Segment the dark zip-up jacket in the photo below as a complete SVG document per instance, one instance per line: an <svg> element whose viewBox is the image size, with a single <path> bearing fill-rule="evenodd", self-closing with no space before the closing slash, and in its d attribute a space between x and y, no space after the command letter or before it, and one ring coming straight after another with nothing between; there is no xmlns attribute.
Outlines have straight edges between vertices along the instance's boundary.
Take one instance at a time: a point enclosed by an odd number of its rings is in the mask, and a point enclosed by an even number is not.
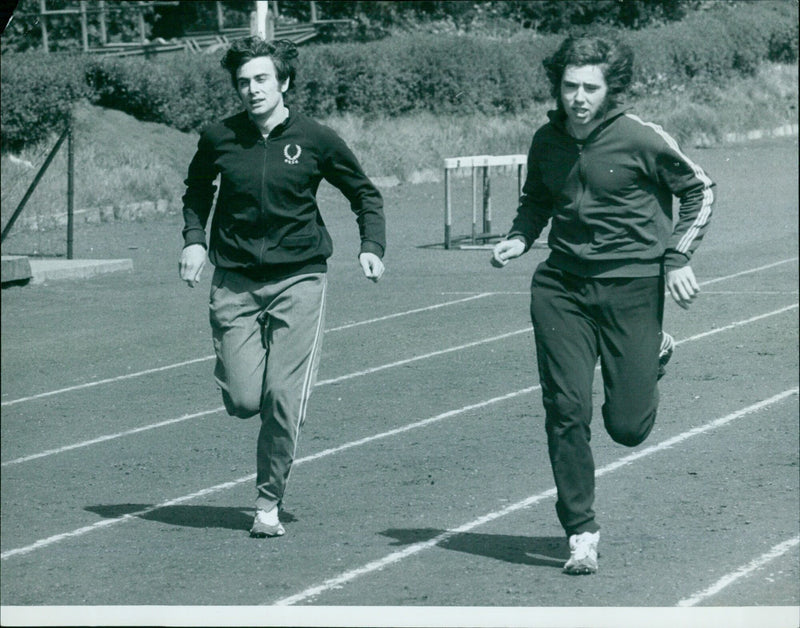
<svg viewBox="0 0 800 628"><path fill-rule="evenodd" d="M214 204L209 244L209 259L216 267L240 272L256 279L271 280L308 272L324 272L334 247L315 200L318 187L323 178L339 189L349 201L357 219L361 240L361 252L372 252L382 258L385 248L385 224L382 196L365 174L353 153L335 132L300 113L292 113L265 138L245 111L205 128L199 140L197 151L189 167L183 204L185 246L206 243L205 227ZM218 197L214 206L215 180L220 175Z"/></svg>
<svg viewBox="0 0 800 628"><path fill-rule="evenodd" d="M621 107L609 112L602 123L584 140L575 139L566 131L564 114L556 111L549 112L550 120L535 133L528 156L527 175L517 213L508 236L523 239L527 251L551 219L548 237L551 263L565 271L588 277L629 277L658 276L662 270L686 266L707 229L713 201L713 183L699 166L690 160L660 126L645 122ZM673 195L680 201L677 219L673 225Z"/></svg>

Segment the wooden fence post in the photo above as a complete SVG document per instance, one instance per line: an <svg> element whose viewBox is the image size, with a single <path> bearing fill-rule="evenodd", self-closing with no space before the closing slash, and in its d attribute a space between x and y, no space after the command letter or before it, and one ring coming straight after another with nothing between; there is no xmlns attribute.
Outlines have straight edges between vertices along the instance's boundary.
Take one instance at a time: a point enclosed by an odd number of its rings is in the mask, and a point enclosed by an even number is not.
<svg viewBox="0 0 800 628"><path fill-rule="evenodd" d="M105 0L100 0L99 5L99 23L100 29L101 45L105 46L108 42L107 30L106 21L106 11Z"/></svg>
<svg viewBox="0 0 800 628"><path fill-rule="evenodd" d="M83 51L87 52L89 48L88 35L88 22L86 0L81 0L79 4L80 12L81 38Z"/></svg>
<svg viewBox="0 0 800 628"><path fill-rule="evenodd" d="M67 154L68 158L67 171L68 178L67 199L67 259L73 259L74 210L74 193L75 195L74 182L75 178L74 173L75 168L74 163L74 138L72 114L71 113L68 120L67 141Z"/></svg>
<svg viewBox="0 0 800 628"><path fill-rule="evenodd" d="M49 53L49 42L47 28L47 17L46 0L40 0L40 24L42 35L42 39L43 49L45 53Z"/></svg>

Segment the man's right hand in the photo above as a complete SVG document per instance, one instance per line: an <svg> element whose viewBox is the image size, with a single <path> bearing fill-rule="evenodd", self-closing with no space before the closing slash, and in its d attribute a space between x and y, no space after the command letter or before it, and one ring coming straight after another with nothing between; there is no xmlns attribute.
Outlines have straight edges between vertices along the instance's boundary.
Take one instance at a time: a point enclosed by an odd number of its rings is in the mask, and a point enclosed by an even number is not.
<svg viewBox="0 0 800 628"><path fill-rule="evenodd" d="M502 268L507 264L509 260L519 257L525 252L525 243L521 240L517 238L499 241L494 247L492 257L490 261L492 265L498 268Z"/></svg>
<svg viewBox="0 0 800 628"><path fill-rule="evenodd" d="M181 254L179 268L180 278L187 283L188 287L195 287L198 283L207 258L205 246L198 244L192 244L184 248Z"/></svg>

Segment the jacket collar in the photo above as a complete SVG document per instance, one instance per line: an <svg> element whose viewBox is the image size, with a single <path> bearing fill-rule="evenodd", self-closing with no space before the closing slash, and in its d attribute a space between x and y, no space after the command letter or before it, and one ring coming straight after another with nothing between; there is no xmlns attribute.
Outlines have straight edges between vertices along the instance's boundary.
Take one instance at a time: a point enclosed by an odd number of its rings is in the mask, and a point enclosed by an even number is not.
<svg viewBox="0 0 800 628"><path fill-rule="evenodd" d="M289 109L287 118L273 128L269 135L272 137L276 137L280 135L293 124L297 117L297 113L293 113L292 109ZM251 119L247 111L241 111L238 115L243 125L247 127L249 132L253 134L259 139L263 137L260 129L256 123Z"/></svg>

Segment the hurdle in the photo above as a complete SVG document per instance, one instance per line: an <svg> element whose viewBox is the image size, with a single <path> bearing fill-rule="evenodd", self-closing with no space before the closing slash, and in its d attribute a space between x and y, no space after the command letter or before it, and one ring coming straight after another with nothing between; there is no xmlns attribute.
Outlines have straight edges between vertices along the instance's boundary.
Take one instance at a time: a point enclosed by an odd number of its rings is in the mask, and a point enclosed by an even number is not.
<svg viewBox="0 0 800 628"><path fill-rule="evenodd" d="M517 196L521 194L527 157L524 153L513 155L484 155L444 158L445 205L444 228L444 249L451 249L456 240L469 240L469 244L461 244L457 247L461 249L476 248L490 248L489 240L503 238L502 234L492 234L491 176L490 169L494 167L517 166ZM472 226L470 235L454 238L452 232L452 203L451 178L455 170L471 168L472 190L471 204L472 208ZM481 223L479 228L478 193L478 184L479 172L481 176Z"/></svg>

